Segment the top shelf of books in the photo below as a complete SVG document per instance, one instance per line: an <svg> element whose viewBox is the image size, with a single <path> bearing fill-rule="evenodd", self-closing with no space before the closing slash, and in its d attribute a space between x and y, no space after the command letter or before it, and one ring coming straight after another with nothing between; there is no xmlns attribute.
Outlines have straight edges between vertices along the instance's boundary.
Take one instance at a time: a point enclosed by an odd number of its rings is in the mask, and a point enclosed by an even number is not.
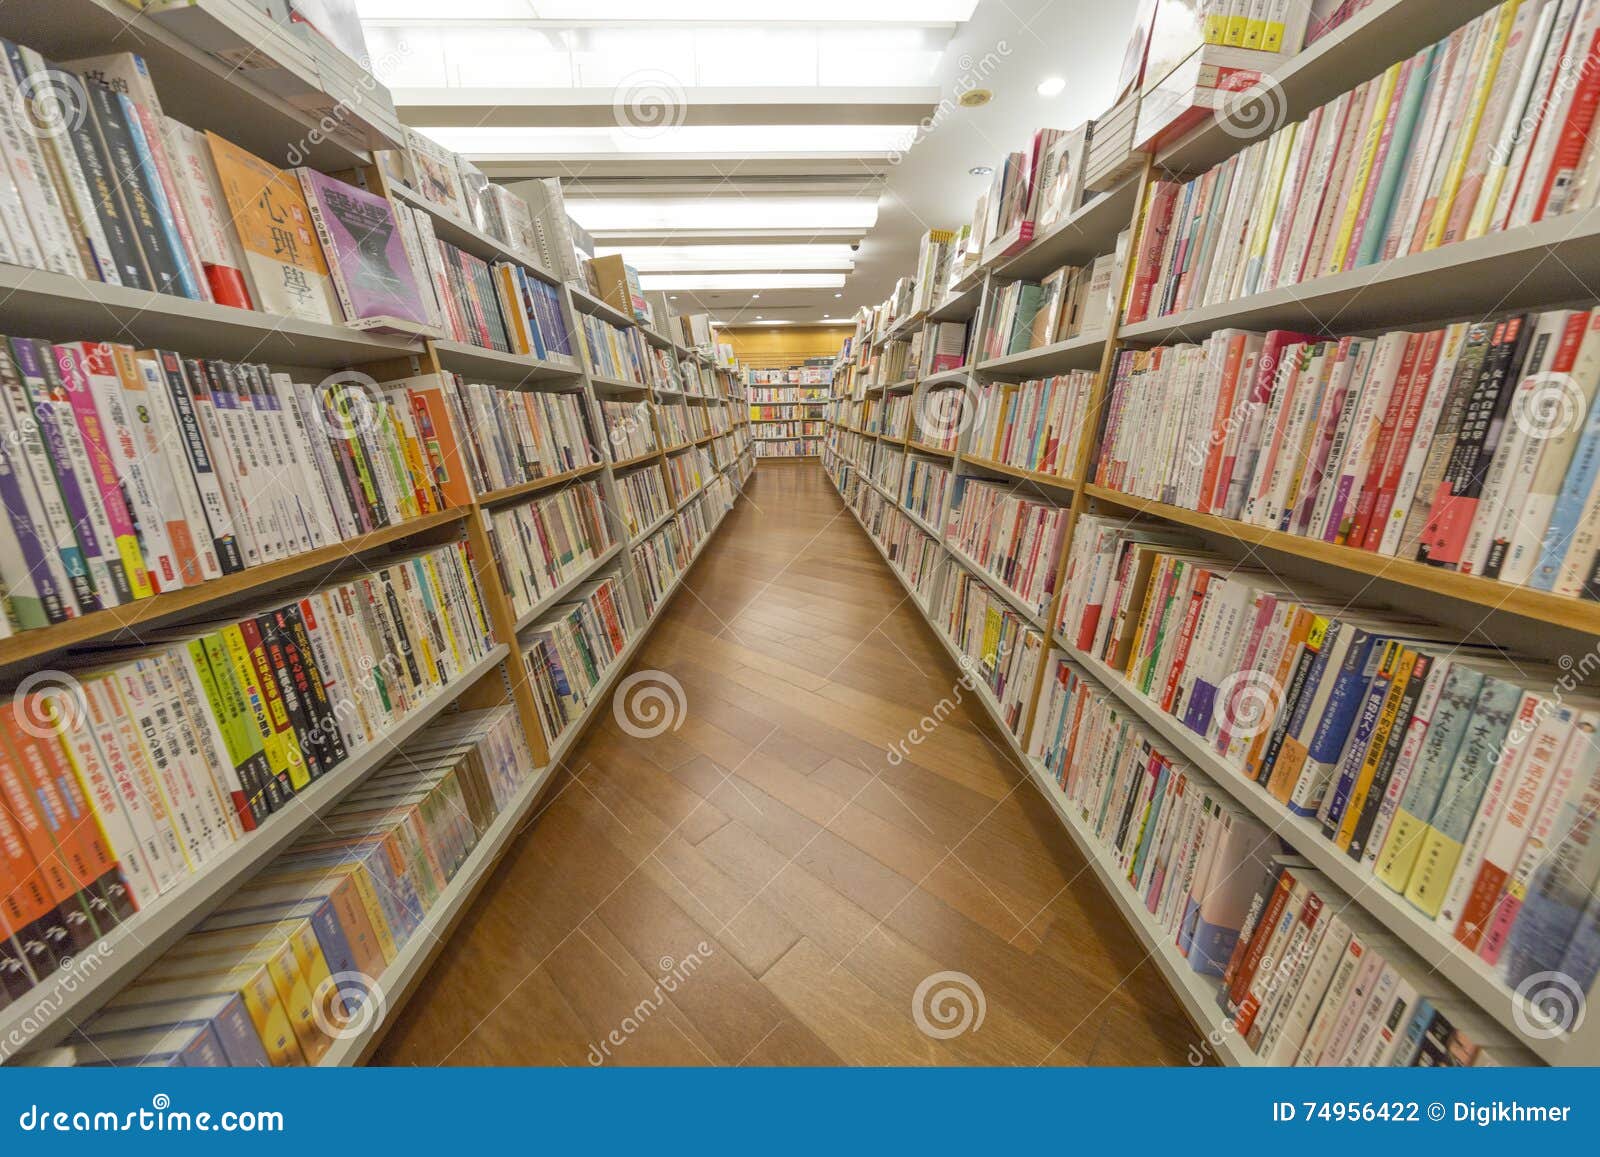
<svg viewBox="0 0 1600 1157"><path fill-rule="evenodd" d="M119 0L10 0L0 7L0 36L33 47L55 62L79 60L117 52L137 52L160 81L165 113L195 127L216 131L253 152L288 166L307 164L329 171L366 163L372 150L403 147L404 137L387 91L367 72L307 28L302 36L266 18L256 8L230 0L151 0L142 7Z"/></svg>

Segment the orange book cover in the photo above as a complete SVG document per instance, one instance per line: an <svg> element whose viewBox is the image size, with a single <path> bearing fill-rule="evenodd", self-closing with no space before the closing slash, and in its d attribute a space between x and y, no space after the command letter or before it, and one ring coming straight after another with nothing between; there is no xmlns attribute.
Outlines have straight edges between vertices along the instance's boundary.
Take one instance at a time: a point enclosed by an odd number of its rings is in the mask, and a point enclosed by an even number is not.
<svg viewBox="0 0 1600 1157"><path fill-rule="evenodd" d="M423 452L432 468L439 491L448 507L463 507L471 504L474 496L459 437L452 422L442 383L438 375L430 374L404 379L388 384L387 388L408 395Z"/></svg>
<svg viewBox="0 0 1600 1157"><path fill-rule="evenodd" d="M341 325L344 317L335 297L331 276L300 183L274 166L209 131L206 135L234 229L245 255L245 270L253 300L260 311Z"/></svg>

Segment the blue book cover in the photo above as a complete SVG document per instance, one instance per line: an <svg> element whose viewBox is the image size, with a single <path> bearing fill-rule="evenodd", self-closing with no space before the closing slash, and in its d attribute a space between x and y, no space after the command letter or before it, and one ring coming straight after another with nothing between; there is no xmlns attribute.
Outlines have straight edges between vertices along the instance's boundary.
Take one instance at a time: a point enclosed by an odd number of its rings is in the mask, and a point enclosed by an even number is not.
<svg viewBox="0 0 1600 1157"><path fill-rule="evenodd" d="M1159 822L1167 785L1171 775L1171 764L1163 759L1159 772L1149 813L1145 821L1142 833L1129 869L1129 879L1134 882L1139 879Z"/></svg>
<svg viewBox="0 0 1600 1157"><path fill-rule="evenodd" d="M137 107L126 95L118 94L131 139L150 194L150 201L173 257L183 295L193 300L201 301L205 300L187 256L171 205L167 198L164 186Z"/></svg>
<svg viewBox="0 0 1600 1157"><path fill-rule="evenodd" d="M1435 1019L1436 1011L1428 998L1420 998L1417 1002L1392 1061L1393 1067L1411 1067L1420 1049L1427 1029Z"/></svg>
<svg viewBox="0 0 1600 1157"><path fill-rule="evenodd" d="M1395 122L1390 143L1363 229L1362 240L1352 267L1357 268L1373 263L1381 254L1397 189L1411 161L1410 143L1417 124L1421 105L1433 82L1435 56L1444 42L1440 42L1423 51L1407 63L1406 72L1408 79Z"/></svg>
<svg viewBox="0 0 1600 1157"><path fill-rule="evenodd" d="M1378 668L1371 674L1356 722L1337 765L1337 771L1323 821L1323 833L1331 840L1336 834L1351 792L1364 761L1373 731L1377 726L1392 679L1392 673L1384 670L1385 656L1398 645L1390 643L1373 650L1372 657Z"/></svg>
<svg viewBox="0 0 1600 1157"><path fill-rule="evenodd" d="M1527 585L1533 590L1550 591L1562 569L1569 544L1583 515L1600 469L1600 405L1591 405L1588 411L1581 438L1570 463L1549 522L1543 533L1539 559Z"/></svg>

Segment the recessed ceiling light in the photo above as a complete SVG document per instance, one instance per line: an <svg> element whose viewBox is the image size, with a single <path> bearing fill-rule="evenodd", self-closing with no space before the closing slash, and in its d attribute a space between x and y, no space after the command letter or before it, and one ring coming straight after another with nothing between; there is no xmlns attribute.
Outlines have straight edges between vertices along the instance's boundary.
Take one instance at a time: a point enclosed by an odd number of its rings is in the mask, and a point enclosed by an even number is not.
<svg viewBox="0 0 1600 1157"><path fill-rule="evenodd" d="M963 107L970 108L984 106L993 99L993 91L985 88L975 88L963 92L958 98L958 103Z"/></svg>
<svg viewBox="0 0 1600 1157"><path fill-rule="evenodd" d="M756 320L763 320L763 315L756 315Z"/></svg>
<svg viewBox="0 0 1600 1157"><path fill-rule="evenodd" d="M823 316L822 314L823 320L829 320L831 315L825 314Z"/></svg>
<svg viewBox="0 0 1600 1157"><path fill-rule="evenodd" d="M1052 97L1062 92L1066 85L1064 78L1058 77L1048 77L1039 83L1036 90L1041 97Z"/></svg>
<svg viewBox="0 0 1600 1157"><path fill-rule="evenodd" d="M978 165L969 169L970 174L976 176L984 176L991 175L994 170L992 166L984 165Z"/></svg>
<svg viewBox="0 0 1600 1157"><path fill-rule="evenodd" d="M841 293L836 293L833 295L835 299L842 298L843 294Z"/></svg>
<svg viewBox="0 0 1600 1157"><path fill-rule="evenodd" d="M759 299L760 295L759 293L751 293L752 300Z"/></svg>
<svg viewBox="0 0 1600 1157"><path fill-rule="evenodd" d="M678 300L678 296L676 295L670 295L670 300Z"/></svg>

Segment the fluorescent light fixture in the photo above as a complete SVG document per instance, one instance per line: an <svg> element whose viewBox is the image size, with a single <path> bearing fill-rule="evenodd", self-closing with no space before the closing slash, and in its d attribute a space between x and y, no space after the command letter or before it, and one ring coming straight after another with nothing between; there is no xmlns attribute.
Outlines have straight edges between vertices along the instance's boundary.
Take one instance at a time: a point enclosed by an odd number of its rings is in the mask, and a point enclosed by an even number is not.
<svg viewBox="0 0 1600 1157"><path fill-rule="evenodd" d="M559 127L499 127L491 126L425 127L417 130L449 149L473 156L612 156L622 154L725 155L733 156L792 153L845 157L903 152L911 146L917 127L909 125L678 125L644 130L627 126Z"/></svg>
<svg viewBox="0 0 1600 1157"><path fill-rule="evenodd" d="M842 292L837 292L833 295L836 300L843 297Z"/></svg>
<svg viewBox="0 0 1600 1157"><path fill-rule="evenodd" d="M978 0L810 0L802 15L787 7L764 8L750 5L747 0L539 0L536 17L542 21L580 23L609 21L688 22L815 24L885 22L922 25L968 21ZM484 20L529 20L531 7L526 0L452 0L448 13L441 13L437 0L357 0L356 9L363 20L426 20L433 22Z"/></svg>
<svg viewBox="0 0 1600 1157"><path fill-rule="evenodd" d="M993 166L984 165L980 165L969 168L969 174L976 176L984 176L991 175L994 171Z"/></svg>
<svg viewBox="0 0 1600 1157"><path fill-rule="evenodd" d="M823 289L841 286L846 278L842 274L731 273L727 274L684 274L640 275L641 288L647 291L664 290L680 290L697 291L767 289Z"/></svg>
<svg viewBox="0 0 1600 1157"><path fill-rule="evenodd" d="M597 246L596 256L622 255L629 265L641 273L771 271L851 272L855 264L848 244L721 244Z"/></svg>
<svg viewBox="0 0 1600 1157"><path fill-rule="evenodd" d="M681 230L685 231L787 229L870 229L877 221L878 211L876 198L826 197L796 198L749 198L733 199L710 197L592 198L569 197L565 202L568 212L590 234L652 230Z"/></svg>
<svg viewBox="0 0 1600 1157"><path fill-rule="evenodd" d="M1036 91L1041 97L1053 97L1064 91L1066 84L1065 79L1054 75L1043 80L1038 85Z"/></svg>

